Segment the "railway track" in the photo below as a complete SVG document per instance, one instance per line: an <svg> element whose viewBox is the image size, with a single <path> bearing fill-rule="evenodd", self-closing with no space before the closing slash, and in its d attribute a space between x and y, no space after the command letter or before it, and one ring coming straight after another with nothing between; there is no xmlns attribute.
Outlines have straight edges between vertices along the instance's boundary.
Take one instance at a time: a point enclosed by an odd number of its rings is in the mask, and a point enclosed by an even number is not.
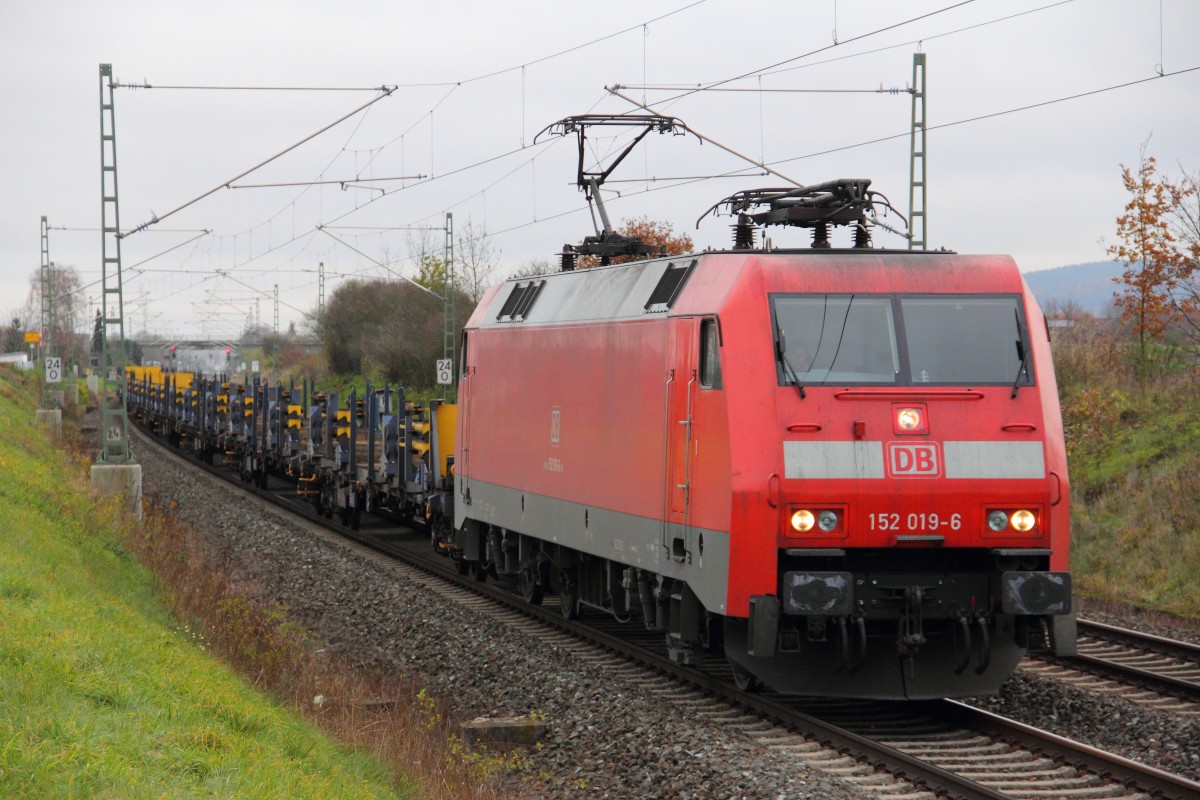
<svg viewBox="0 0 1200 800"><path fill-rule="evenodd" d="M425 533L400 530L395 522L364 515L359 531L351 531L317 515L309 504L297 498L291 485L272 477L266 489L254 490L226 469L185 461L253 492L263 499L372 550L371 558L411 576L438 593L567 650L641 686L684 713L704 717L776 751L790 754L808 767L834 774L874 797L1038 798L1192 798L1200 796L1200 784L956 703L879 703L802 698L740 692L725 661L708 657L689 667L670 660L661 635L621 626L597 614L585 614L583 621L568 620L552 596L540 606L527 606L511 588L459 574L456 562L434 554ZM153 437L146 437L166 451L182 456Z"/></svg>
<svg viewBox="0 0 1200 800"><path fill-rule="evenodd" d="M1064 659L1041 657L1024 661L1021 667L1027 672L1071 684L1083 689L1121 697L1135 703L1192 718L1200 718L1200 645L1173 640L1107 624L1081 619L1079 623L1078 656Z"/></svg>

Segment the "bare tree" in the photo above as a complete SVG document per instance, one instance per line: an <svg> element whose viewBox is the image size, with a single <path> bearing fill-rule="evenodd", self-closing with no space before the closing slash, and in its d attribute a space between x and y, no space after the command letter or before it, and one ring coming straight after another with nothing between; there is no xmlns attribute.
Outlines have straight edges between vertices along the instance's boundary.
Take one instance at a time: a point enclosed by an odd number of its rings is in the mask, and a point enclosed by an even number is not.
<svg viewBox="0 0 1200 800"><path fill-rule="evenodd" d="M534 259L524 263L510 274L509 279L519 279L535 277L554 273L560 271L560 265L549 259Z"/></svg>
<svg viewBox="0 0 1200 800"><path fill-rule="evenodd" d="M86 364L87 342L90 331L86 330L88 322L84 319L86 302L81 281L75 268L70 265L51 264L53 287L53 304L55 319L55 328L49 334L53 341L56 354L63 357L65 362ZM41 268L30 273L29 288L23 313L27 325L37 326L41 321L43 294Z"/></svg>
<svg viewBox="0 0 1200 800"><path fill-rule="evenodd" d="M1177 184L1171 185L1171 207L1168 213L1168 224L1177 242L1182 264L1181 271L1185 277L1181 280L1179 289L1187 300L1188 311L1182 314L1182 329L1193 340L1200 339L1200 320L1195 312L1200 306L1200 173L1188 175L1181 165L1183 176Z"/></svg>
<svg viewBox="0 0 1200 800"><path fill-rule="evenodd" d="M460 284L464 292L470 297L473 304L477 303L490 282L490 278L497 266L500 254L495 248L484 226L477 226L469 219L455 238L455 258Z"/></svg>
<svg viewBox="0 0 1200 800"><path fill-rule="evenodd" d="M409 279L440 297L444 297L446 273L445 268L444 245L439 247L432 228L424 228L417 230L410 230L405 233L408 257L416 265L416 277ZM398 273L404 272L398 269Z"/></svg>

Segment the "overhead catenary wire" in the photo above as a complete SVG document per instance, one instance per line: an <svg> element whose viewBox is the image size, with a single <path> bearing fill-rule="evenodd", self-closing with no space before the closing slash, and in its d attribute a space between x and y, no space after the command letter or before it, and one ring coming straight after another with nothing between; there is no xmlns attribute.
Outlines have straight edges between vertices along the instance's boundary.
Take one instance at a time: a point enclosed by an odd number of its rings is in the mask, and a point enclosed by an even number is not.
<svg viewBox="0 0 1200 800"><path fill-rule="evenodd" d="M494 71L457 82L464 85L511 72L548 61L645 27L704 4L708 0L697 0L681 7L640 23L635 24L612 33L555 52L545 56L523 62L522 64Z"/></svg>
<svg viewBox="0 0 1200 800"><path fill-rule="evenodd" d="M383 94L358 107L329 124L237 175L173 209L161 216L153 215L151 220L136 226L123 236L129 236L139 232L163 220L224 188L228 188L232 183L252 173L325 132L346 120L363 111L393 93L394 88L383 87Z"/></svg>
<svg viewBox="0 0 1200 800"><path fill-rule="evenodd" d="M772 174L784 180L797 186L803 186L804 184L751 157L737 151L689 127L689 131L703 140ZM622 99L645 110L650 113L662 116L660 112L620 92L617 86L605 87L609 92Z"/></svg>
<svg viewBox="0 0 1200 800"><path fill-rule="evenodd" d="M838 62L903 48L908 48L939 39L1048 10L1060 6L1076 2L1078 0L1059 0L1049 4L977 23L891 45L857 52L800 65L768 70L755 74L755 77L771 76Z"/></svg>
<svg viewBox="0 0 1200 800"><path fill-rule="evenodd" d="M223 274L219 269L217 274L222 274L223 277L227 278L252 291L257 297L273 297L273 293L259 289L237 278L227 274ZM308 313L302 310L281 300L278 303L301 314Z"/></svg>
<svg viewBox="0 0 1200 800"><path fill-rule="evenodd" d="M1015 113L1041 108L1163 79L1200 71L1200 65L1192 67L1134 80L1044 101L939 124L928 125L926 130L938 130L999 117ZM910 136L910 130L905 132L873 139L799 156L772 161L771 164L783 164L805 159Z"/></svg>
<svg viewBox="0 0 1200 800"><path fill-rule="evenodd" d="M404 280L426 292L439 300L445 300L443 296L437 294L428 288L408 277L391 269L391 267L373 258L339 237L319 226L317 230L329 236L339 243L386 270L390 273Z"/></svg>
<svg viewBox="0 0 1200 800"><path fill-rule="evenodd" d="M60 226L49 226L47 230L54 230L70 232L80 232L95 233L103 231L105 229L94 227ZM210 233L205 229L154 229L153 233Z"/></svg>
<svg viewBox="0 0 1200 800"><path fill-rule="evenodd" d="M339 185L344 187L360 183L379 182L405 180L420 180L430 177L421 173L416 175L387 177L335 179L289 182L250 184L230 184L226 187L230 189L275 188L301 186L330 185Z"/></svg>
<svg viewBox="0 0 1200 800"><path fill-rule="evenodd" d="M835 40L832 44L732 77L709 83L704 88L709 89L761 74L793 62L807 58L813 55L868 38L974 3L977 0L963 0L957 3L852 37L840 42ZM672 102L702 90L692 89L659 101L661 103Z"/></svg>
<svg viewBox="0 0 1200 800"><path fill-rule="evenodd" d="M614 84L614 88L623 88L633 90L658 91L677 91L750 93L761 94L781 93L844 94L858 93L889 94L893 95L904 94L912 94L915 90L910 87L901 88L897 87L869 89L827 89L805 88L769 88L729 87L706 87L702 84L688 85L648 85Z"/></svg>
<svg viewBox="0 0 1200 800"><path fill-rule="evenodd" d="M113 88L132 89L208 90L225 91L294 91L317 92L326 91L337 92L394 91L398 86L347 87L327 86L264 86L242 85L189 85L151 84L147 81L143 80L142 84L113 82Z"/></svg>
<svg viewBox="0 0 1200 800"><path fill-rule="evenodd" d="M188 244L196 241L211 233L211 230L203 230L195 236L153 255L143 259L125 268L131 270L138 268L139 266L180 248Z"/></svg>

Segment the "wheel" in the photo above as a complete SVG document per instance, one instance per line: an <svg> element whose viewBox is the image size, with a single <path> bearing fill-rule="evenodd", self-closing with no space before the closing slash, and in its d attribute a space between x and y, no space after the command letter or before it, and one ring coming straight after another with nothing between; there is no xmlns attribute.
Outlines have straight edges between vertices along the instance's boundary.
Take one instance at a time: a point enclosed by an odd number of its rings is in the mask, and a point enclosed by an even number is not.
<svg viewBox="0 0 1200 800"><path fill-rule="evenodd" d="M704 620L700 628L700 643L705 652L721 654L723 652L724 640L723 620L719 616L706 612Z"/></svg>
<svg viewBox="0 0 1200 800"><path fill-rule="evenodd" d="M334 498L332 486L328 484L322 486L320 495L321 501L321 512L325 519L330 519L333 517L334 510Z"/></svg>
<svg viewBox="0 0 1200 800"><path fill-rule="evenodd" d="M457 571L459 575L464 576L470 574L471 570L471 562L470 562L460 558L456 560Z"/></svg>
<svg viewBox="0 0 1200 800"><path fill-rule="evenodd" d="M481 583L486 581L490 572L490 568L486 561L473 562L473 575L476 581Z"/></svg>
<svg viewBox="0 0 1200 800"><path fill-rule="evenodd" d="M522 598L531 605L541 605L544 594L543 587L537 578L534 564L527 564L522 566L518 579L518 589Z"/></svg>
<svg viewBox="0 0 1200 800"><path fill-rule="evenodd" d="M559 595L560 601L560 612L565 619L574 620L579 617L579 594L577 584L573 578L563 575L560 581Z"/></svg>
<svg viewBox="0 0 1200 800"><path fill-rule="evenodd" d="M362 513L362 505L365 501L360 498L359 501L353 509L351 519L351 529L356 531L360 529Z"/></svg>
<svg viewBox="0 0 1200 800"><path fill-rule="evenodd" d="M730 664L733 675L734 684L739 691L750 693L757 692L760 687L758 679L739 665L731 661Z"/></svg>

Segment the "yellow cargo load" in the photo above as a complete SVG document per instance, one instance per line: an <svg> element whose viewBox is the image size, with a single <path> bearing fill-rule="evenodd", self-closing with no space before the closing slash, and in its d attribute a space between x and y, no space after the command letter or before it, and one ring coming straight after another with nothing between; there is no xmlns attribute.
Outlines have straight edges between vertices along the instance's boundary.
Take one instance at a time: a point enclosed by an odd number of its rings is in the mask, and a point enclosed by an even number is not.
<svg viewBox="0 0 1200 800"><path fill-rule="evenodd" d="M434 405L432 410L434 419L437 448L439 474L444 477L447 475L447 458L455 453L457 422L457 404L442 403Z"/></svg>

